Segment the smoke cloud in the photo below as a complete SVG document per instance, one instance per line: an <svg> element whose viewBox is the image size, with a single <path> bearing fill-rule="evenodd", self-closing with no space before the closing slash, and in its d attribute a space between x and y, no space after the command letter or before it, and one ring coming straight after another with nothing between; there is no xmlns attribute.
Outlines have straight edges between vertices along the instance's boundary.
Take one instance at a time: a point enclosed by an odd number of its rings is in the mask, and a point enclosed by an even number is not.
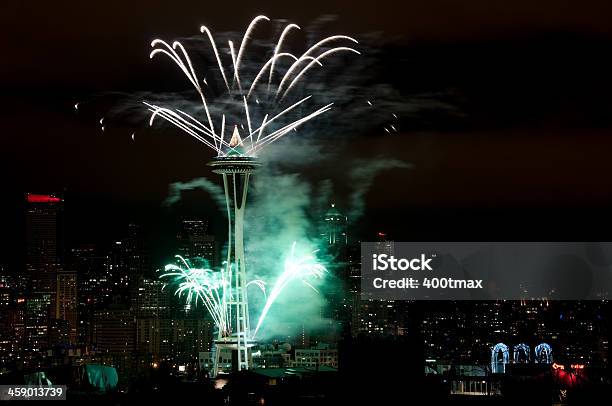
<svg viewBox="0 0 612 406"><path fill-rule="evenodd" d="M385 170L400 168L409 169L412 165L403 161L379 157L380 158L369 160L359 160L355 163L351 172L350 171L349 179L354 188L349 197L350 205L349 218L354 220L359 218L363 215L365 207L364 204L366 194L371 187L375 179L376 175Z"/></svg>
<svg viewBox="0 0 612 406"><path fill-rule="evenodd" d="M197 189L201 189L208 192L214 200L222 213L226 214L226 204L224 192L221 186L205 178L197 178L187 182L176 182L169 185L169 192L168 196L164 202L164 206L170 206L180 201L183 192Z"/></svg>
<svg viewBox="0 0 612 406"><path fill-rule="evenodd" d="M317 224L309 214L313 199L313 187L298 173L287 173L279 171L275 165L267 165L265 161L261 170L253 177L252 194L247 207L245 226L247 264L251 277L266 280L269 290L274 284L274 280L284 271L284 262L288 255L294 242L296 242L296 257L308 255L321 248L321 241L317 234ZM286 337L294 334L306 324L309 329L321 326L324 321L322 311L326 305L325 298L298 281L293 281L285 289L271 308L258 335L259 338L276 337ZM256 292L250 292L251 310L255 313L263 307L263 298ZM319 289L329 282L326 274L325 279L308 281Z"/></svg>

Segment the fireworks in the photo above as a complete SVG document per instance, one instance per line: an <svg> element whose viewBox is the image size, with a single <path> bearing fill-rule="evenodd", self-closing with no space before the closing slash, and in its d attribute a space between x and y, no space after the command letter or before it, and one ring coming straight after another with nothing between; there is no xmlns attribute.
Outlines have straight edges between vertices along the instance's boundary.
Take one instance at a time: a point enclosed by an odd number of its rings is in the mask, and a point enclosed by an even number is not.
<svg viewBox="0 0 612 406"><path fill-rule="evenodd" d="M165 266L164 273L159 278L174 277L174 282L179 283L175 293L180 297L184 295L187 303L196 305L201 302L203 303L222 335L229 335L231 326L227 303L232 297L230 288L231 274L231 267L217 272L210 269L196 268L192 268L188 262L183 257L176 255L182 265L170 264Z"/></svg>
<svg viewBox="0 0 612 406"><path fill-rule="evenodd" d="M203 304L223 337L231 336L231 316L228 304L234 299L234 292L231 285L232 275L232 268L229 266L219 271L201 268L192 268L187 260L177 255L180 265L172 264L166 265L160 278L172 278L172 283L178 284L175 294L185 299L186 303L196 305ZM300 282L308 288L318 293L317 289L311 284L312 280L322 278L326 271L325 267L317 262L313 251L309 256L295 257L296 242L294 242L284 264L283 272L279 275L269 293L266 292L266 283L259 279L252 280L246 285L258 287L263 293L266 299L265 303L260 313L257 325L250 338L254 339L260 328L263 324L270 309L287 286L293 282Z"/></svg>
<svg viewBox="0 0 612 406"><path fill-rule="evenodd" d="M157 117L162 118L215 151L219 157L236 152L236 146L231 146L227 139L232 134L225 134L225 122L231 120L248 127L248 135L243 137L239 146L243 149L241 154L251 156L255 155L265 146L277 140L306 122L330 110L333 102L313 109L306 113L282 123L279 117L287 118L287 114L310 99L309 95L291 103L285 103L293 91L313 67L323 67L322 61L334 54L344 52L359 54L357 50L349 46L337 46L327 49L327 44L343 42L350 44L357 44L357 40L348 36L336 35L325 38L314 44L299 56L283 51L283 44L289 34L300 29L296 24L289 24L283 29L277 41L271 48L272 55L261 67L251 80L245 79L240 69L252 34L261 21L271 21L266 16L257 16L248 26L237 52L232 41L228 41L229 55L231 59L231 69L226 69L215 40L210 30L203 25L200 30L207 38L214 55L220 78L227 97L236 105L242 105L241 112L232 117L226 117L226 113L222 113L220 117L213 117L209 103L214 97L206 79L199 79L188 52L180 42L176 41L171 44L159 39L152 40L150 58L160 55L166 55L178 66L195 90L201 103L205 120L200 120L182 110L169 108L144 102L151 114L149 124L152 125ZM251 102L254 95L261 96L255 98L255 107L257 111L257 121L251 109ZM267 77L267 82L265 86L260 82ZM287 67L285 61L291 62ZM228 78L228 71L232 72Z"/></svg>
<svg viewBox="0 0 612 406"><path fill-rule="evenodd" d="M205 78L199 75L186 48L178 40L171 44L159 39L152 41L151 59L160 54L171 59L182 72L197 94L200 117L183 109L166 107L144 102L151 114L148 125L153 125L157 117L163 119L215 151L217 155L210 164L223 178L228 220L228 236L227 259L222 270L218 272L207 269L191 268L188 262L179 256L180 265L166 265L163 277L173 277L178 286L176 294L186 299L187 303L203 303L218 329L217 348L231 348L237 352L237 370L248 369L250 348L270 309L288 285L296 281L315 291L312 280L323 277L326 268L317 262L313 254L296 258L295 241L280 273L268 293L264 280L247 280L243 225L249 176L260 164L256 157L262 149L332 108L333 102L326 102L314 107L308 107L315 99L303 89L297 94L297 90L313 68L322 68L324 60L338 53L360 53L349 45L358 44L355 39L340 34L322 39L297 56L282 48L290 33L301 29L296 24L287 24L261 65L253 69L254 62L244 63L252 35L261 21L270 21L266 16L258 16L250 22L237 50L232 40L227 42L228 47L220 50L210 30L204 26L200 30L210 44L217 72ZM260 311L256 328L251 332L249 318L249 304L247 292L249 286L257 287L263 292L265 303ZM219 351L212 374L217 375ZM231 67L227 69L223 61L231 58ZM224 90L220 96L214 89L220 87ZM241 137L238 128L246 135ZM226 127L234 128L226 133Z"/></svg>
<svg viewBox="0 0 612 406"><path fill-rule="evenodd" d="M294 281L300 281L306 286L318 293L317 289L310 283L310 279L321 279L326 271L325 267L317 262L314 255L316 251L309 255L302 257L296 258L295 253L296 242L293 242L290 254L285 261L284 270L276 280L274 285L268 296L264 306L260 314L257 325L251 337L254 338L262 325L271 307L288 284Z"/></svg>

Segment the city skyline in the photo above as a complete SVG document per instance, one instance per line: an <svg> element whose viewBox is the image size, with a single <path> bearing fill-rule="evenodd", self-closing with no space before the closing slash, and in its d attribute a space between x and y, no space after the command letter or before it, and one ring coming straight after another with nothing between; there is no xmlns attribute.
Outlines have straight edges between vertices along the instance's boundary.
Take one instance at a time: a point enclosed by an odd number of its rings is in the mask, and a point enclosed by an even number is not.
<svg viewBox="0 0 612 406"><path fill-rule="evenodd" d="M150 249L143 238L142 227L133 223L127 223L120 233L122 237L109 240L106 244L98 245L85 241L66 247L64 252L55 251L56 241L61 240L60 215L64 215L65 199L52 195L27 194L23 197L30 206L23 216L38 216L36 220L29 220L29 230L43 230L45 240L40 240L41 232L28 231L31 248L21 269L2 268L3 276L9 278L11 292L9 301L13 306L22 297L48 293L46 305L50 311L36 316L46 321L48 317L70 321L63 340L72 345L77 345L76 316L76 287L78 279L79 311L80 324L78 334L81 345L92 345L92 314L116 305L121 312L131 309L143 315L170 315L170 291L163 295L166 305L161 305L160 298L150 297L149 289L160 292L163 284L158 278L161 265L150 263ZM558 317L557 323L582 317L585 330L568 331L576 343L583 334L602 328L592 326L605 320L606 311L603 307L595 313L588 313L599 306L598 302L585 302L586 316L576 306L562 302L507 302L510 310L518 315L508 318L532 327L504 326L499 311L495 311L496 316L489 320L486 312L507 307L503 301L494 301L489 304L479 302L475 304L455 302L448 304L431 304L430 314L423 319L423 332L429 331L432 336L424 341L428 358L440 359L450 351L442 342L428 352L427 343L449 335L443 331L456 332L467 327L450 326L460 322L457 312L484 319L474 319L475 326L486 325L496 333L483 340L478 351L481 358L495 340L506 341L515 344L525 341L533 343L539 340L555 342L560 331L545 327L544 320L553 320ZM350 224L333 202L320 218L318 237L329 246L330 270L346 280L339 293L332 291L328 299L338 310L332 310L328 317L348 323L350 334L405 335L401 312L410 304L389 306L384 302L362 301L357 285L352 281L353 269L359 263L352 253L360 242L359 236L347 237ZM187 217L180 220L174 240L187 260L206 260L212 267L220 264L223 234L215 236L207 234L209 221L203 218ZM586 345L581 351L594 351L595 346L600 349L599 362L591 352L572 357L582 358L581 362L606 364L607 330L601 330L598 334L605 343L594 346ZM355 313L342 315L341 307L360 302L367 307ZM32 340L27 328L29 310L23 315L26 324L24 341ZM450 360L466 359L473 349L458 351L459 357ZM382 232L373 236L384 244L392 244ZM538 308L551 309L553 318L531 309ZM52 249L51 254L33 248L41 245ZM36 283L43 275L48 275L49 284ZM47 341L49 327L45 324L41 333ZM451 324L439 324L452 313ZM96 305L85 313L83 307L88 303ZM429 316L436 327L427 324ZM486 306L483 311L475 311L479 306ZM184 307L175 300L173 306ZM533 315L521 321L529 312ZM565 358L560 351L560 360ZM344 221L340 226L338 218ZM511 329L504 334L504 328Z"/></svg>
<svg viewBox="0 0 612 406"><path fill-rule="evenodd" d="M186 0L128 3L111 0L96 5L73 1L36 5L9 0L0 14L5 60L0 66L0 115L2 192L0 217L0 399L63 394L69 403L138 404L192 399L214 406L338 405L391 403L595 405L612 390L611 321L612 206L612 101L612 3L596 0L580 2L475 0L464 4L449 0L365 3L346 0L225 4Z"/></svg>

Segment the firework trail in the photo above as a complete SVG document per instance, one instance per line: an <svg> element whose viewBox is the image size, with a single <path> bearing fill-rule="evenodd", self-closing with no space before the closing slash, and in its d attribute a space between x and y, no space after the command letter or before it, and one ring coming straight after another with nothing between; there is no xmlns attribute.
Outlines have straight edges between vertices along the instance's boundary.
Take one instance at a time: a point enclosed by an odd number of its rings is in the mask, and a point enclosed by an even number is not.
<svg viewBox="0 0 612 406"><path fill-rule="evenodd" d="M178 284L175 294L180 297L184 297L187 304L194 304L203 303L222 336L231 336L231 315L227 310L231 308L227 305L233 298L233 293L231 288L232 272L230 266L226 270L216 271L200 268L192 268L187 260L177 254L180 265L169 264L164 267L164 272L159 278L172 278L172 283ZM309 280L322 278L327 269L316 261L314 255L316 251L309 255L296 258L295 252L296 242L294 242L289 255L285 261L283 271L276 280L269 294L266 291L266 283L258 278L247 283L247 287L254 286L261 290L266 300L259 317L257 325L252 335L253 339L262 325L271 307L290 282L299 281L307 287L318 292Z"/></svg>
<svg viewBox="0 0 612 406"><path fill-rule="evenodd" d="M173 278L173 282L178 284L175 294L180 297L184 295L187 303L196 305L200 302L203 303L222 335L229 335L231 326L227 303L231 298L231 291L230 287L231 275L231 267L217 272L210 269L196 268L192 268L188 262L182 257L178 255L176 257L182 265L169 264L164 267L164 273L159 278Z"/></svg>
<svg viewBox="0 0 612 406"><path fill-rule="evenodd" d="M178 284L175 294L180 297L184 297L187 304L194 304L203 303L222 336L229 336L231 332L231 315L228 310L230 307L226 305L233 299L233 293L231 288L232 272L231 266L226 267L225 270L216 271L209 269L191 267L189 262L179 255L175 255L180 265L170 263L164 267L164 272L159 278L172 278L172 283ZM247 286L253 285L259 288L266 298L265 282L257 279L249 282Z"/></svg>
<svg viewBox="0 0 612 406"><path fill-rule="evenodd" d="M252 335L253 340L264 321L270 308L288 284L294 281L301 281L304 285L318 293L316 289L309 281L309 279L321 279L326 271L324 266L316 262L314 255L316 251L303 257L296 258L295 253L296 242L293 242L290 254L285 261L284 266L284 270L277 279L269 294L262 310L256 327Z"/></svg>
<svg viewBox="0 0 612 406"><path fill-rule="evenodd" d="M209 41L228 98L236 103L243 104L244 111L231 118L243 128L247 125L248 133L238 145L231 145L225 133L225 123L229 118L222 112L221 117L213 118L209 104L214 98L207 80L198 76L188 52L180 42L175 41L171 44L160 39L155 39L151 44L153 49L149 58L164 54L178 66L195 90L201 103L205 118L204 122L181 110L160 106L152 103L144 102L151 114L148 125L153 125L156 118L162 118L215 151L219 157L231 153L238 153L251 156L256 154L265 146L277 140L305 123L330 110L333 103L314 108L310 111L290 120L288 124L280 125L275 120L285 115L309 99L310 95L295 102L284 103L312 67L322 67L324 59L336 53L361 53L350 46L336 46L328 49L323 47L330 43L343 42L353 44L359 43L353 38L342 35L335 35L320 40L299 56L283 51L283 44L292 30L297 31L301 28L294 24L288 24L282 31L277 41L272 48L272 55L261 67L250 82L244 80L240 69L251 38L259 23L271 20L265 16L259 16L251 21L241 41L237 53L233 41L228 41L232 69L226 69L215 40L210 30L203 25L200 30ZM251 109L250 99L260 91L262 98L256 97L257 121ZM267 86L256 86L267 73ZM285 61L291 61L289 67L281 63ZM215 120L221 123L219 127L215 127ZM229 81L227 71L232 71Z"/></svg>

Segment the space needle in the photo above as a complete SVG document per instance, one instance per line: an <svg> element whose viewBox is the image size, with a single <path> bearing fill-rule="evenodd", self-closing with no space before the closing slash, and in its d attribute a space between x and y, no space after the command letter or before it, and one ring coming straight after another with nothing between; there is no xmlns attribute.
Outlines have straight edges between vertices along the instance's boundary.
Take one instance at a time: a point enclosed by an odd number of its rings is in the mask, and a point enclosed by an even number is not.
<svg viewBox="0 0 612 406"><path fill-rule="evenodd" d="M244 154L243 143L236 125L233 131L228 150L225 155L215 157L208 165L212 167L213 173L222 174L228 220L227 269L230 276L231 290L230 298L227 303L230 322L229 332L224 332L220 328L215 343L216 348L213 374L217 375L220 353L221 349L230 349L235 357L235 367L238 371L249 368L251 362L250 349L254 344L250 336L249 311L247 293L246 265L244 245L244 219L250 175L261 165L255 157Z"/></svg>

